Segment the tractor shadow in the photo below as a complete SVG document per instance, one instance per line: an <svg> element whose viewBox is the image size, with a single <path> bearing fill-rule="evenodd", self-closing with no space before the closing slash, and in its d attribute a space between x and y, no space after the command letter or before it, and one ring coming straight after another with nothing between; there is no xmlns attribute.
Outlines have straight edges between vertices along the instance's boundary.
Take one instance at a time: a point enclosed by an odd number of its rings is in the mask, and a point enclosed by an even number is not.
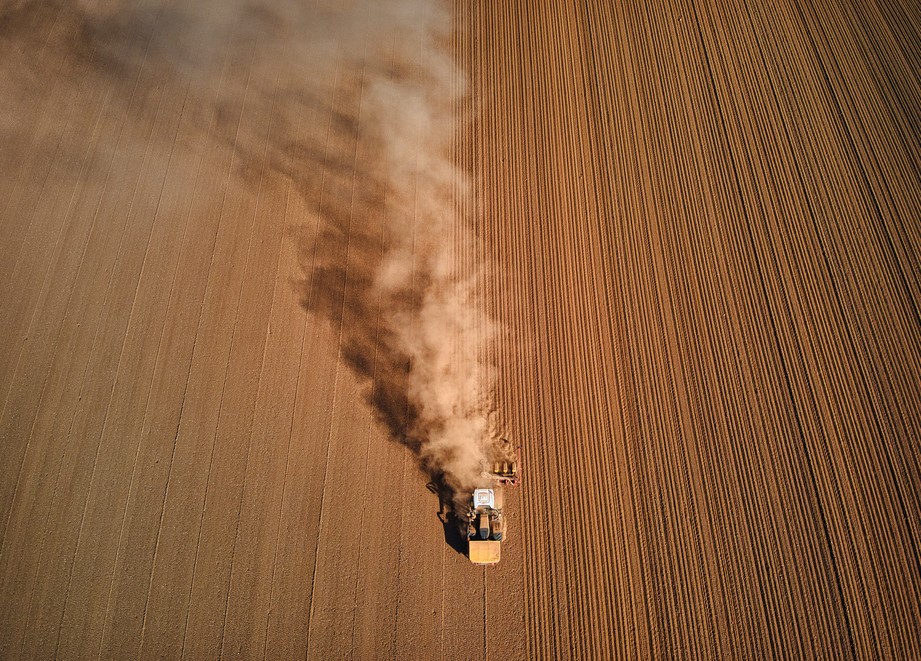
<svg viewBox="0 0 921 661"><path fill-rule="evenodd" d="M433 481L426 485L428 489L439 497L439 506L438 519L443 524L445 543L461 556L469 557L467 539L464 533L467 527L466 519L461 518L452 503L454 499L454 493L443 484L439 484Z"/></svg>

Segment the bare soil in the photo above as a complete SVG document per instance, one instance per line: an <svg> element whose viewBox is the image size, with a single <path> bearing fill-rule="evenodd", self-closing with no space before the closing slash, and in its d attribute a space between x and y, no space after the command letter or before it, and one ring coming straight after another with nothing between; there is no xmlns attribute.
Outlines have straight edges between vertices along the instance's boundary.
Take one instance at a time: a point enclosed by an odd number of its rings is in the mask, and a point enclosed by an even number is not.
<svg viewBox="0 0 921 661"><path fill-rule="evenodd" d="M921 12L913 3L735 1L634 3L458 0L449 45L465 76L453 157L473 181L456 223L473 223L477 241L456 252L459 270L489 266L478 295L502 330L490 345L499 431L522 445L524 485L507 496L508 532L499 567L472 567L439 514L438 499L373 388L395 371L385 355L355 355L356 337L378 328L364 309L370 258L391 240L370 164L378 147L360 129L364 73L345 57L307 68L270 12L247 14L202 35L164 42L177 2L153 2L143 21L88 18L75 8L87 3L17 2L0 10L0 658L505 658L510 659L921 658L921 140Z"/></svg>

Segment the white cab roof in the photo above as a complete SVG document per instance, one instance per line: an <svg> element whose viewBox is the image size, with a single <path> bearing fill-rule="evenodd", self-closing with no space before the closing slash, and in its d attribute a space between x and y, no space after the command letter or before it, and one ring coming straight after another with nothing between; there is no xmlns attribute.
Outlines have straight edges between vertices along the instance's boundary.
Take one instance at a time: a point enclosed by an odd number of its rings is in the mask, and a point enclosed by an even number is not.
<svg viewBox="0 0 921 661"><path fill-rule="evenodd" d="M480 489L475 489L473 496L474 507L477 508L484 507L495 508L495 497L493 489L487 489L484 488Z"/></svg>

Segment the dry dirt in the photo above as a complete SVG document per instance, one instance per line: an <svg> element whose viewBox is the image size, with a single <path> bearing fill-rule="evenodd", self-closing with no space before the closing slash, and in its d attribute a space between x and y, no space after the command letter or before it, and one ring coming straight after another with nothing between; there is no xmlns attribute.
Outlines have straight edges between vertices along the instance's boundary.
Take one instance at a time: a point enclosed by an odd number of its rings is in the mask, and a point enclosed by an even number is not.
<svg viewBox="0 0 921 661"><path fill-rule="evenodd" d="M498 568L476 568L446 540L437 498L371 388L394 371L386 356L361 351L378 327L366 310L368 263L391 239L372 164L379 146L362 131L362 96L369 69L332 48L314 69L296 51L309 26L284 24L286 2L258 2L189 31L170 0L125 19L117 4L23 1L0 6L0 658L502 658L506 659L921 658L921 139L921 17L917 3L837 1L582 2L460 0L454 4L453 54L467 78L453 157L472 177L455 224L473 223L477 241L457 250L458 269L489 265L479 299L504 329L487 346L496 381L496 424L523 447L524 484L508 498L510 535Z"/></svg>

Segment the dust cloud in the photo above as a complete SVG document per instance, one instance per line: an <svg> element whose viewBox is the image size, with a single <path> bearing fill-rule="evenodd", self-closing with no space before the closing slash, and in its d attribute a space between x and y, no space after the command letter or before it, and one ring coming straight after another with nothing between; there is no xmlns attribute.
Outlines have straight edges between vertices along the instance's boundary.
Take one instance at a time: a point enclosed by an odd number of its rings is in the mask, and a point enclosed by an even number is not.
<svg viewBox="0 0 921 661"><path fill-rule="evenodd" d="M188 89L182 119L199 127L201 143L173 145L171 135L156 144L156 134L119 133L118 149L135 149L139 158L176 158L176 149L189 152L222 142L234 149L234 183L257 194L260 174L268 170L289 180L313 212L291 233L299 248L301 273L292 275L308 313L339 329L342 357L367 388L367 400L392 437L412 449L449 508L462 510L491 450L491 382L486 348L495 329L477 300L484 266L476 263L468 176L455 164L455 132L463 121L464 77L448 49L454 20L449 3L427 0L315 0L200 0L191 4L172 0L81 0L60 4L21 0L0 4L0 55L17 64L6 68L4 87L19 93L0 101L0 140L16 149L60 154L84 149L84 139L36 142L21 120L23 107L43 93L43 69L33 63L41 54L54 56L74 88L58 92L63 102L55 114L67 123L80 109L67 103L89 84L132 113L150 112L162 102L162 89ZM73 178L105 178L104 157L117 147L102 145L73 161L85 163ZM270 130L258 130L239 120L243 111L271 119ZM226 53L226 43L248 43L252 49Z"/></svg>
<svg viewBox="0 0 921 661"><path fill-rule="evenodd" d="M353 369L370 383L369 400L392 434L413 449L444 500L458 515L467 507L470 492L478 483L490 454L491 370L485 360L487 344L497 330L478 303L477 293L484 266L475 264L473 238L463 204L470 191L467 177L452 160L452 149L464 85L463 76L449 56L443 43L451 28L451 14L439 3L407 2L399 16L406 22L397 28L406 38L381 35L383 69L364 65L358 84L361 108L355 139L365 149L357 158L346 207L327 209L326 221L333 221L334 235L322 239L340 246L306 260L307 309L324 309L329 318L337 319L336 303L350 307L341 314L343 352ZM317 307L309 287L318 283L326 294L338 294Z"/></svg>

